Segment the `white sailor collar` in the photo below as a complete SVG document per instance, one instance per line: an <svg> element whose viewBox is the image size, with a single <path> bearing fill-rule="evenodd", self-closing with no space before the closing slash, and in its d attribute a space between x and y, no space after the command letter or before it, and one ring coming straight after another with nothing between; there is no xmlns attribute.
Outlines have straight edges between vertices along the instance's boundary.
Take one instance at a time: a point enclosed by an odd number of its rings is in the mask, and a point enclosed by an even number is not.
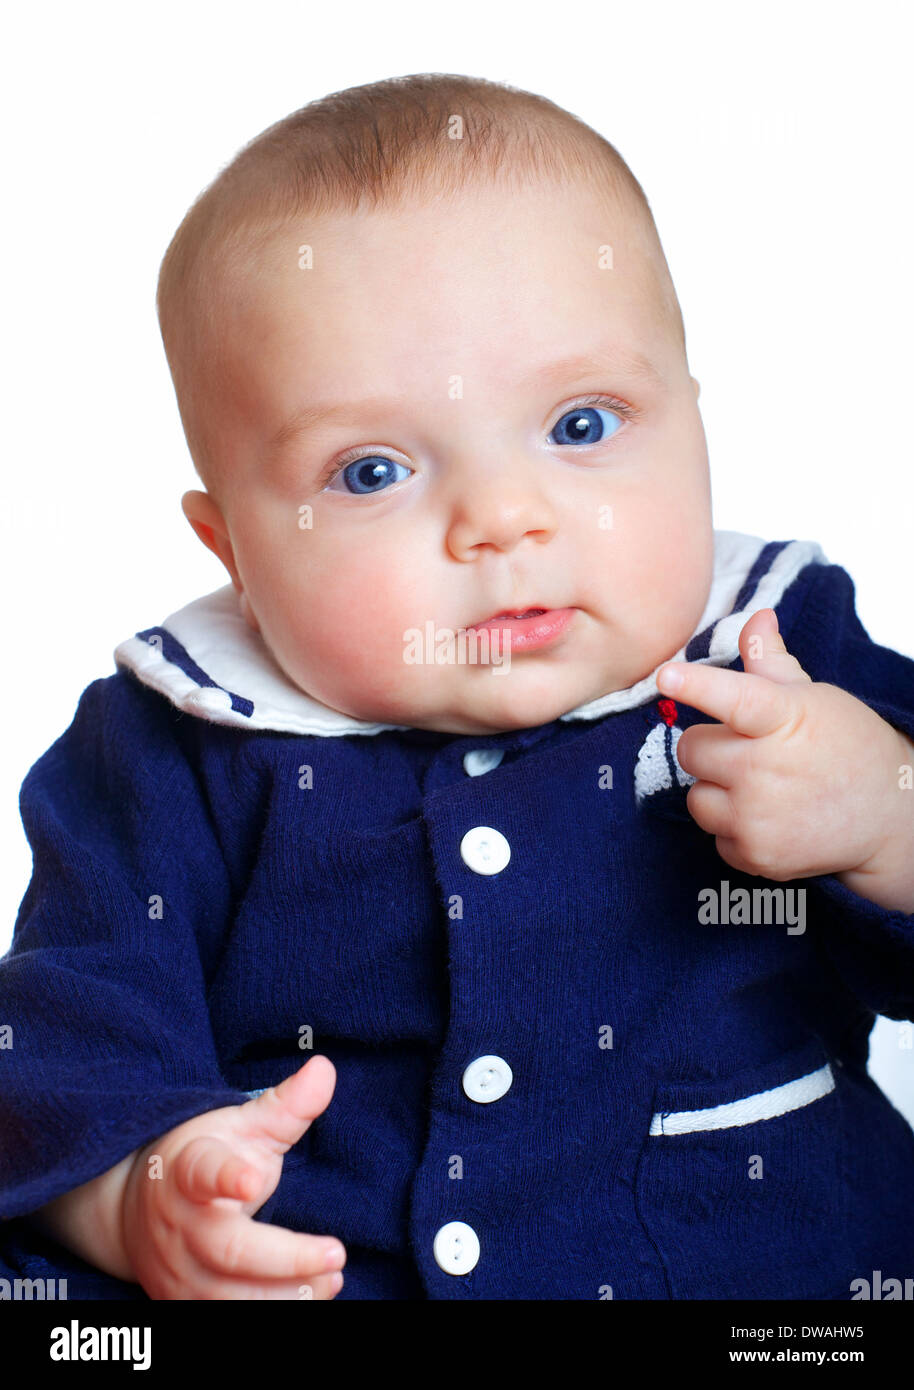
<svg viewBox="0 0 914 1390"><path fill-rule="evenodd" d="M181 607L159 625L139 632L117 645L113 659L184 712L212 722L247 729L329 736L377 733L411 726L363 721L333 709L298 688L278 666L262 638L245 622L234 586L228 584ZM610 692L559 716L561 720L592 720L644 704L659 695L654 676L666 660L687 660L728 667L739 655L738 635L751 614L764 607L774 607L801 570L810 563L829 563L818 544L811 541L772 541L734 531L715 530L712 583L705 609L690 640L640 681L625 690Z"/></svg>

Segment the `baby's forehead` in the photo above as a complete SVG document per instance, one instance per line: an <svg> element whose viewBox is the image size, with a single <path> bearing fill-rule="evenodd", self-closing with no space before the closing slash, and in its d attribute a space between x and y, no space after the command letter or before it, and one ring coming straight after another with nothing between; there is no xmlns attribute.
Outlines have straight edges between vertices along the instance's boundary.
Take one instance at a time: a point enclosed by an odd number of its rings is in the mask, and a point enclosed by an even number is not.
<svg viewBox="0 0 914 1390"><path fill-rule="evenodd" d="M377 297L390 306L392 277L403 283L406 302L416 294L416 282L410 282L409 256L379 257L378 235L397 241L398 229L409 224L417 245L429 235L451 236L453 210L479 213L493 206L509 210L513 200L495 187L481 198L459 197L437 206L404 197L376 208L340 208L313 216L242 222L215 229L213 253L206 258L208 287L204 314L208 347L195 364L197 373L204 375L221 358L225 359L218 374L243 383L264 343L284 331L302 347L303 360L325 366L306 341L325 323L337 353L351 348L361 362L372 360L360 341ZM660 344L664 356L684 347L676 297L662 255L658 264L630 198L607 210L607 225L621 245L594 243L589 220L573 254L565 258L559 237L557 253L545 261L533 247L526 266L523 234L513 244L509 267L518 294L540 294L540 281L554 269L557 288L567 283L559 278L566 274L577 284L567 299L570 318L566 326L559 310L562 338L573 343L580 310L580 283L586 300L599 295L608 275L623 287L624 312L616 319L613 291L605 297L607 336L637 350L636 340ZM583 281L577 256L602 258L601 276ZM497 315L479 328L488 341L498 341L501 321ZM308 318L309 290L301 287L315 285L316 322ZM395 305L390 317L391 333L405 324ZM575 226L575 199L566 192L569 226ZM487 224L482 227L482 247L495 230ZM522 218L522 233L527 232L530 203ZM539 187L534 196L553 194L553 190ZM341 305L331 325L334 301ZM364 242L366 260L359 261Z"/></svg>
<svg viewBox="0 0 914 1390"><path fill-rule="evenodd" d="M454 213L465 211L460 197L439 207L422 200L399 199L389 204L355 210L344 208L230 229L210 258L213 316L218 315L227 330L249 315L266 319L287 314L298 297L289 295L303 275L318 275L322 300L345 299L352 290L346 275L357 265L359 294L367 303L373 295L389 299L391 274L400 276L411 291L409 261L396 254L404 240L404 227L414 235L406 244L421 257L423 244L438 249L445 261L452 256L454 235L464 235L465 221L455 232ZM608 210L605 227L592 219L576 222L573 197L569 197L568 236L557 232L555 249L546 271L538 236L532 236L528 210L520 212L505 272L511 286L534 288L547 278L556 282L580 281L582 273L597 265L602 275L591 283L599 293L600 280L623 285L627 301L670 322L669 301L675 297L662 251L654 246L642 215L630 196ZM486 203L500 208L500 222L495 228L476 201L464 200L469 212L478 212L479 246L461 265L484 281L488 272L504 282L503 264L497 254L497 243L508 236L516 199L495 188ZM496 254L485 255L487 245L494 246ZM361 274L365 264L377 274ZM594 238L594 227L608 239ZM497 324L488 324L488 332L497 332ZM434 294L434 284L426 284L427 293ZM422 263L416 267L417 276L426 269Z"/></svg>

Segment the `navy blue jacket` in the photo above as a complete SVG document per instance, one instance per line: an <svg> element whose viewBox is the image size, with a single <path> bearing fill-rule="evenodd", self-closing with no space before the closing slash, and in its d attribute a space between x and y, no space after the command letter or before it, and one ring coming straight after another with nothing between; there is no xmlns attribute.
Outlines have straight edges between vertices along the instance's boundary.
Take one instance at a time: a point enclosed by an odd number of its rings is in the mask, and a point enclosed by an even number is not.
<svg viewBox="0 0 914 1390"><path fill-rule="evenodd" d="M70 727L29 770L20 803L35 866L0 973L0 1277L68 1277L69 1297L147 1298L142 1289L95 1271L32 1227L28 1215L201 1111L243 1102L323 1052L338 1070L332 1102L285 1158L281 1181L257 1219L342 1239L349 1253L341 1299L849 1298L854 1278L914 1276L914 1133L865 1069L873 1013L914 1019L914 915L884 910L827 876L778 884L732 870L685 808L689 778L674 756L679 731L707 716L659 696L652 676L539 727L476 737L362 723L324 707L290 684L242 618L229 585L118 646L115 673L87 686ZM715 578L703 618L679 658L742 669L736 638L754 610L775 606L786 643L812 678L842 686L914 738L914 661L872 642L855 613L853 580L814 544L715 532ZM785 921L701 922L699 894L765 887L806 890L803 930Z"/></svg>

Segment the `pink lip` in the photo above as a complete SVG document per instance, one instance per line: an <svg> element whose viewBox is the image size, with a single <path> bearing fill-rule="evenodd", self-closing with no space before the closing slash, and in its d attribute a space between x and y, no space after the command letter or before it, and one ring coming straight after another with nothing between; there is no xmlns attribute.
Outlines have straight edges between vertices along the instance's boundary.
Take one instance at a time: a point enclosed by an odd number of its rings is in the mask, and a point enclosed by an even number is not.
<svg viewBox="0 0 914 1390"><path fill-rule="evenodd" d="M494 617L482 623L474 624L465 630L487 630L509 635L510 648L512 652L533 650L545 646L564 632L576 611L573 607L557 610L547 610L535 616L524 618Z"/></svg>

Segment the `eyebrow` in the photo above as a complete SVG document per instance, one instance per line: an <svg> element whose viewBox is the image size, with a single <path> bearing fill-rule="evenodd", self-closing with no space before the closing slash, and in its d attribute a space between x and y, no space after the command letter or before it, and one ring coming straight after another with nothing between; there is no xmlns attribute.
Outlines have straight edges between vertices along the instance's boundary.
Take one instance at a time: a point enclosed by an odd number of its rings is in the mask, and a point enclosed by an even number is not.
<svg viewBox="0 0 914 1390"><path fill-rule="evenodd" d="M522 385L528 386L547 385L555 380L603 372L638 383L661 385L664 381L663 374L653 362L642 353L626 349L616 348L585 355L572 356L547 364L531 373ZM311 403L295 412L277 431L268 442L270 452L277 453L293 441L323 424L341 420L356 424L359 418L382 412L401 402L395 398L371 397L352 401Z"/></svg>

